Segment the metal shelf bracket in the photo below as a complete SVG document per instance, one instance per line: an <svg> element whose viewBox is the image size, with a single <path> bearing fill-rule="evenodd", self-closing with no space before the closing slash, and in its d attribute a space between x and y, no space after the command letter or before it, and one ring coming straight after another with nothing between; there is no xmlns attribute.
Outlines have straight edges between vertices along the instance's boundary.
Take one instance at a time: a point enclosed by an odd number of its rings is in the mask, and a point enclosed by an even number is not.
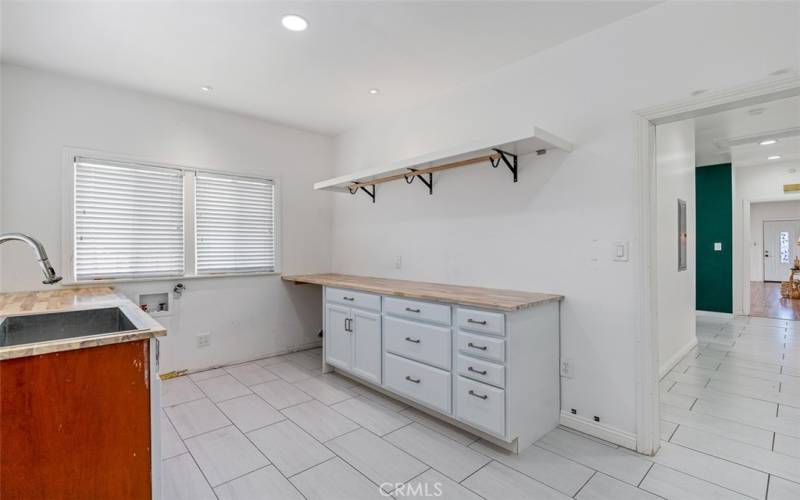
<svg viewBox="0 0 800 500"><path fill-rule="evenodd" d="M376 187L373 183L371 191L364 186L357 186L353 187L349 186L347 188L351 195L355 195L359 189L364 191L371 198L373 203L375 203L376 191Z"/></svg>
<svg viewBox="0 0 800 500"><path fill-rule="evenodd" d="M492 149L500 156L496 159L491 159L490 157L490 162L493 168L497 168L502 161L506 165L511 172L513 176L513 182L517 183L518 179L518 159L517 155L498 149Z"/></svg>
<svg viewBox="0 0 800 500"><path fill-rule="evenodd" d="M404 175L405 180L407 184L411 184L415 178L419 178L419 179L428 189L430 195L434 194L433 193L433 187L432 180L433 172L428 172L427 174L423 174L413 175L408 174ZM412 173L417 171L417 169L409 168ZM422 176L427 175L427 180Z"/></svg>

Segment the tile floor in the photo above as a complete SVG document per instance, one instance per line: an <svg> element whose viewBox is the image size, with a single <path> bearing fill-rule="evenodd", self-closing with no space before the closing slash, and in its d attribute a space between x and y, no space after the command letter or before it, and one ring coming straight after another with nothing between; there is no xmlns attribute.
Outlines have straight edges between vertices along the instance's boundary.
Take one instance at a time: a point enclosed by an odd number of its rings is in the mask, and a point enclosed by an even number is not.
<svg viewBox="0 0 800 500"><path fill-rule="evenodd" d="M649 458L560 427L517 456L336 374L320 374L321 350L317 349L199 373L163 382L162 442L164 499L311 499L344 500L421 497L452 499L702 499L800 499L800 323L777 320L738 318L732 321L698 320L698 345L662 381L662 448L656 457Z"/></svg>

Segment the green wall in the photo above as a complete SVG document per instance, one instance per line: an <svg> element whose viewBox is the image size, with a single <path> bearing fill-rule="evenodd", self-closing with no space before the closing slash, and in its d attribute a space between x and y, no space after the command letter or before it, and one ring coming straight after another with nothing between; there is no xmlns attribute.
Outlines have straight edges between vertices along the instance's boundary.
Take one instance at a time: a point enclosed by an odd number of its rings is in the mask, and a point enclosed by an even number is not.
<svg viewBox="0 0 800 500"><path fill-rule="evenodd" d="M732 313L733 277L732 242L732 175L731 164L727 163L696 168L696 310ZM722 251L714 251L714 242L722 242Z"/></svg>

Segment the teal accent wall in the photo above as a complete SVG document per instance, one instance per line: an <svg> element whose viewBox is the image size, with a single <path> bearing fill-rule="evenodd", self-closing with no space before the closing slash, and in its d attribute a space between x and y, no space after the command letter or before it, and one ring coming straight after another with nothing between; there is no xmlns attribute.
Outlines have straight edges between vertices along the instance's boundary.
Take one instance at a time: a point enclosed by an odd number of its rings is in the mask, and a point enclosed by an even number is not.
<svg viewBox="0 0 800 500"><path fill-rule="evenodd" d="M732 185L732 172L730 163L700 167L696 169L696 310L726 313L732 313L733 280L732 235L733 216ZM714 242L722 243L722 251L714 251Z"/></svg>

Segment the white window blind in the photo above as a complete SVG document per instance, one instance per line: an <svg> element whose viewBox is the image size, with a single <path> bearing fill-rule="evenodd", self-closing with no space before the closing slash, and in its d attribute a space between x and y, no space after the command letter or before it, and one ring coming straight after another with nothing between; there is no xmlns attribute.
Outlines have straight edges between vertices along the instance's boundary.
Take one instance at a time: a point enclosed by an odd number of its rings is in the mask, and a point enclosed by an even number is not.
<svg viewBox="0 0 800 500"><path fill-rule="evenodd" d="M272 272L275 268L275 229L274 184L269 180L199 172L196 176L195 201L196 225L196 271L197 275L249 272Z"/></svg>
<svg viewBox="0 0 800 500"><path fill-rule="evenodd" d="M183 175L181 170L122 163L83 158L75 158L74 208L74 260L75 276L78 281L102 279L182 276L184 272L184 230Z"/></svg>

